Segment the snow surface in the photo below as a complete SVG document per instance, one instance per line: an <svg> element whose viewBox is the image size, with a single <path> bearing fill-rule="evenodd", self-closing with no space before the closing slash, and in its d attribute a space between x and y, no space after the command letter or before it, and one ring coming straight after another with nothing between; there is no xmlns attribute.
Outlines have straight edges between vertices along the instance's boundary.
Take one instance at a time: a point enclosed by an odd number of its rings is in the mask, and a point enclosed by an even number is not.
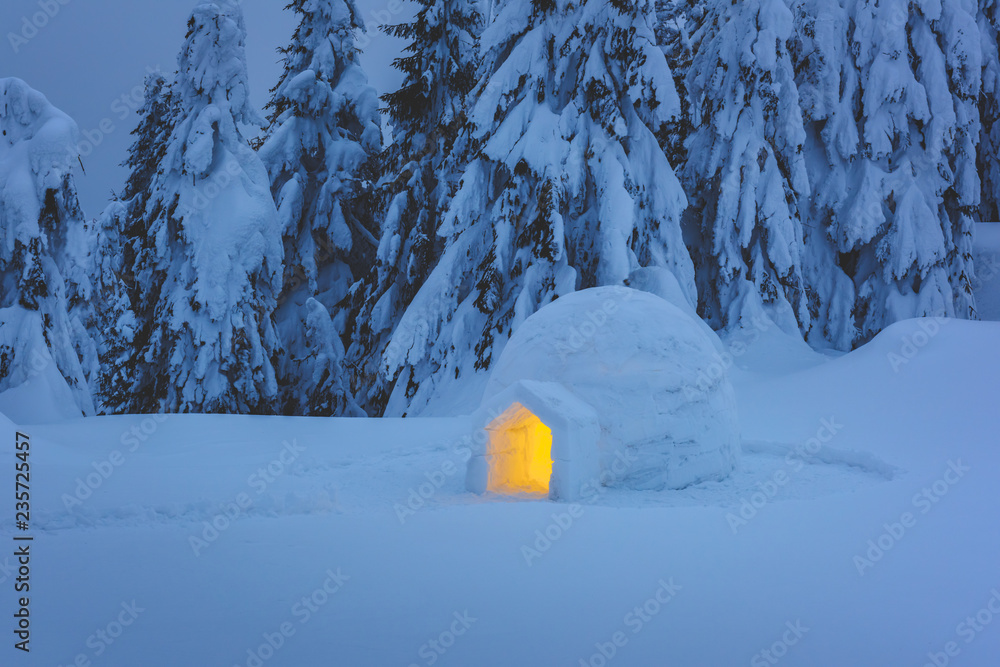
<svg viewBox="0 0 1000 667"><path fill-rule="evenodd" d="M815 667L925 665L954 641L953 665L993 667L1000 652L1000 619L986 609L1000 588L1000 454L996 445L1000 323L922 320L895 324L861 349L837 358L786 353L771 333L727 339L745 443L742 469L726 480L662 493L610 489L584 504L484 500L463 490L470 423L465 419L364 420L210 416L104 417L20 428L32 437L33 561L31 664L69 665L81 654L97 666L253 665L262 645L267 667L422 665L535 666L603 664L595 655L619 634L612 665L764 665L764 649L784 653L779 664ZM142 612L110 645L99 638L133 602ZM0 556L4 613L13 613L11 556ZM13 461L14 442L5 423L0 426L0 460ZM0 508L0 540L10 540L12 503ZM289 633L275 652L265 647L286 622ZM68 512L62 498L78 493L85 498Z"/></svg>

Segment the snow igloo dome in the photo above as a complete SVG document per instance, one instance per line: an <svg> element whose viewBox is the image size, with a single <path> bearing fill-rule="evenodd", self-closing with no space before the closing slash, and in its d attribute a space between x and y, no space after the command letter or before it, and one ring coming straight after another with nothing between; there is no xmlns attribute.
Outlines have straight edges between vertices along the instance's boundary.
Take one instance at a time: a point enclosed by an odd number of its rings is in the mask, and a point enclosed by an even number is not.
<svg viewBox="0 0 1000 667"><path fill-rule="evenodd" d="M467 487L476 493L532 494L567 500L579 499L604 487L656 490L680 488L706 480L726 478L739 464L740 440L735 396L712 334L681 309L655 295L623 287L585 289L558 299L529 317L514 333L492 371L474 426L483 434L468 464Z"/></svg>

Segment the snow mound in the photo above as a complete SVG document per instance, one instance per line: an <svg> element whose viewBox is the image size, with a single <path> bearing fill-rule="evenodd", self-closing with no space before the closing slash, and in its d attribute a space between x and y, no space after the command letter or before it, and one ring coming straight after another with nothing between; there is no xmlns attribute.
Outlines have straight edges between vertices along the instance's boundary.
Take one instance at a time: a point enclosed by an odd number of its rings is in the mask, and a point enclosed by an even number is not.
<svg viewBox="0 0 1000 667"><path fill-rule="evenodd" d="M602 481L603 485L642 489L679 488L705 480L724 478L739 466L740 440L735 395L713 340L694 319L675 306L652 294L622 287L605 287L580 291L558 299L528 318L511 338L494 369L485 392L484 405L516 383L527 380L558 383L596 410L601 430L599 445L602 470L608 470L615 461L629 460L628 469Z"/></svg>

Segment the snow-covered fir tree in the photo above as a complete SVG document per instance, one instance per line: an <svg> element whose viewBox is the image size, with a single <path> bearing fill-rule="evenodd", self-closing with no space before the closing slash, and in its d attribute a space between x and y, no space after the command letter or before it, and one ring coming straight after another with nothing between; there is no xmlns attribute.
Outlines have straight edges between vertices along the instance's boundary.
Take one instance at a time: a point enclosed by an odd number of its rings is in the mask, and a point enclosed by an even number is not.
<svg viewBox="0 0 1000 667"><path fill-rule="evenodd" d="M925 15L925 24L912 40L932 56L921 56L917 74L928 91L933 119L930 128L924 128L924 137L935 163L929 169L937 172L937 183L944 204L939 210L946 242L949 279L956 317L973 319L977 317L973 285L975 281L974 254L974 232L981 208L982 188L977 163L982 128L979 107L982 92L983 54L975 4L969 0L944 0L939 13L930 7Z"/></svg>
<svg viewBox="0 0 1000 667"><path fill-rule="evenodd" d="M95 255L94 232L91 221L86 220L79 203L74 182L71 176L65 179L62 190L48 194L41 223L47 234L52 256L63 277L66 291L66 299L74 349L80 361L92 396L100 374L100 363L95 332L95 303L91 275Z"/></svg>
<svg viewBox="0 0 1000 667"><path fill-rule="evenodd" d="M901 0L841 0L835 3L803 0L796 5L800 26L797 65L809 140L806 147L814 189L809 246L811 305L818 320L813 333L842 349L865 341L894 321L925 315L973 316L971 234L981 192L975 164L979 130L978 108L982 58L974 7L964 0L917 4Z"/></svg>
<svg viewBox="0 0 1000 667"><path fill-rule="evenodd" d="M979 153L978 168L982 183L980 219L984 221L1000 222L1000 2L996 0L979 0L978 22L982 51L982 89L979 107L981 116L982 129Z"/></svg>
<svg viewBox="0 0 1000 667"><path fill-rule="evenodd" d="M129 298L128 286L122 276L124 246L122 232L127 217L127 206L119 200L113 200L97 221L93 292L95 297L95 337L98 343L100 370L93 392L98 411L102 413L115 413L128 403L131 397L129 368L133 365L133 348L136 320Z"/></svg>
<svg viewBox="0 0 1000 667"><path fill-rule="evenodd" d="M310 298L305 302L303 347L307 350L310 356L308 364L304 364L300 367L311 371L312 375L299 378L295 391L302 408L310 414L324 416L365 416L346 391L342 362L345 352L339 333L334 328L334 323L328 310L316 298Z"/></svg>
<svg viewBox="0 0 1000 667"><path fill-rule="evenodd" d="M395 329L383 359L386 384L391 387L386 414L418 412L432 395L463 374L490 367L514 329L531 314L557 297L588 286L623 284L639 267L657 267L673 273L691 301L694 297L693 269L682 238L679 221L687 199L657 139L657 132L681 110L670 70L652 32L656 19L652 1L624 2L549 0L501 0L492 4L492 14L482 37L483 65L470 118L472 139L481 147L466 169L438 233L446 243L440 259Z"/></svg>
<svg viewBox="0 0 1000 667"><path fill-rule="evenodd" d="M679 169L687 162L686 140L693 130L691 109L686 80L695 54L700 46L698 40L705 34L700 28L705 18L708 4L705 0L656 0L657 20L656 34L658 42L666 57L671 70L680 100L682 110L675 120L665 126L660 139L670 161Z"/></svg>
<svg viewBox="0 0 1000 667"><path fill-rule="evenodd" d="M802 149L805 138L792 64L786 44L792 36L793 16L783 0L748 0L736 3L718 0L710 5L686 82L691 105L693 131L687 143L688 159L683 174L693 205L686 218L698 278L700 314L715 328L737 327L745 316L754 316L762 305L773 321L790 334L809 324L803 276L801 205L811 192Z"/></svg>
<svg viewBox="0 0 1000 667"><path fill-rule="evenodd" d="M17 78L0 79L0 271L0 393L34 380L37 387L49 387L55 402L65 401L87 416L95 412L86 374L94 348L80 315L90 297L86 270L87 234L77 197L73 171L79 164L78 131L75 122L52 106L45 97Z"/></svg>
<svg viewBox="0 0 1000 667"><path fill-rule="evenodd" d="M393 129L393 141L384 158L387 174L380 187L385 209L375 269L370 273L364 290L356 297L363 300L354 330L355 341L348 354L357 370L358 393L369 412L380 413L388 396L381 364L383 352L394 329L438 259L444 242L437 234L444 211L455 192L469 153L467 126L467 99L475 85L478 66L478 39L483 27L476 0L417 0L421 6L413 22L383 28L392 36L409 40L403 56L393 63L405 76L400 89L384 96Z"/></svg>
<svg viewBox="0 0 1000 667"><path fill-rule="evenodd" d="M851 14L842 2L827 2L823 0L806 0L795 4L796 32L792 52L798 74L797 82L806 133L805 149L815 196L806 214L803 261L810 313L809 341L816 346L831 345L840 349L850 349L856 338L854 318L856 291L852 280L840 266L840 256L830 232L830 217L822 197L825 191L823 180L835 165L840 179L845 179L851 168L851 155L856 154L858 141L855 104L859 89L859 74L855 67L849 41ZM826 142L841 133L850 140L848 146Z"/></svg>
<svg viewBox="0 0 1000 667"><path fill-rule="evenodd" d="M124 165L131 172L122 192L115 197L97 221L96 230L97 236L93 283L97 311L95 336L98 340L101 370L95 393L101 411L113 413L127 411L133 402L133 382L138 361L134 346L138 340L147 340L154 325L154 303L142 303L142 297L147 292L139 277L131 273L140 263L137 258L144 254L142 264L148 264L156 248L147 240L151 216L146 213L152 195L151 186L166 152L167 140L171 132L172 113L168 83L160 73L151 73L146 80L143 106L138 110L139 123L132 133L134 140Z"/></svg>
<svg viewBox="0 0 1000 667"><path fill-rule="evenodd" d="M362 415L350 391L350 382L343 369L343 341L323 341L318 331L344 332L352 319L348 297L351 286L371 268L376 248L372 187L381 138L377 96L360 65L354 36L364 26L353 0L294 0L290 6L301 18L291 44L283 50L286 68L273 92L268 131L259 153L269 172L272 193L279 212L285 252L284 285L277 317L285 351L279 369L285 414ZM317 404L310 397L319 391L319 377L327 399ZM320 324L321 310L333 318L330 327Z"/></svg>
<svg viewBox="0 0 1000 667"><path fill-rule="evenodd" d="M246 29L238 0L217 0L198 4L189 19L186 40L178 59L178 72L169 92L169 134L161 147L156 136L149 152L159 156L156 173L149 178L149 201L125 225L136 247L122 273L136 284L131 300L137 321L130 411L273 413L277 407L277 384L273 365L280 348L272 320L281 281L282 247L277 215L270 193L266 170L241 133L240 124L263 123L249 101L245 52ZM137 171L151 164L143 154Z"/></svg>

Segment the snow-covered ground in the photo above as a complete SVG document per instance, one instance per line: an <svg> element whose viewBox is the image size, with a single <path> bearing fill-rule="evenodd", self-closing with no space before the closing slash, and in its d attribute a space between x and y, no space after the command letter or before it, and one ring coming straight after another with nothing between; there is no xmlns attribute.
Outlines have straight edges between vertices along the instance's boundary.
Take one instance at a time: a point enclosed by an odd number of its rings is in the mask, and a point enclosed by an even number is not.
<svg viewBox="0 0 1000 667"><path fill-rule="evenodd" d="M581 506L472 496L464 491L464 444L469 429L463 418L394 420L303 419L196 416L94 418L20 428L32 439L32 652L22 658L8 633L2 664L63 665L345 665L811 665L996 665L1000 650L1000 458L997 448L1000 323L912 321L895 325L860 350L833 360L787 344L776 331L753 332L729 341L739 402L745 445L742 471L726 482L662 493L610 492ZM3 548L3 614L14 613L12 548ZM14 436L4 431L0 447L8 490L14 479ZM10 546L14 494L0 511L0 538Z"/></svg>
<svg viewBox="0 0 1000 667"><path fill-rule="evenodd" d="M624 665L995 666L1000 658L1000 410L1000 323L925 320L897 323L859 351L837 357L818 354L774 328L741 332L728 339L718 363L731 369L745 443L741 470L728 480L665 492L607 491L579 505L475 496L463 490L471 426L464 417L372 420L201 416L117 417L65 420L43 405L44 382L7 396L2 408L21 423L44 414L49 423L19 427L31 440L31 654L16 651L11 633L0 651L3 665L224 666ZM16 612L13 497L16 435L0 414L0 471L8 499L0 510L2 614ZM990 275L978 286L983 315L996 314L999 278ZM469 411L479 398L475 391L443 398L435 413ZM980 259L1000 251L1000 236L989 227L978 234Z"/></svg>

